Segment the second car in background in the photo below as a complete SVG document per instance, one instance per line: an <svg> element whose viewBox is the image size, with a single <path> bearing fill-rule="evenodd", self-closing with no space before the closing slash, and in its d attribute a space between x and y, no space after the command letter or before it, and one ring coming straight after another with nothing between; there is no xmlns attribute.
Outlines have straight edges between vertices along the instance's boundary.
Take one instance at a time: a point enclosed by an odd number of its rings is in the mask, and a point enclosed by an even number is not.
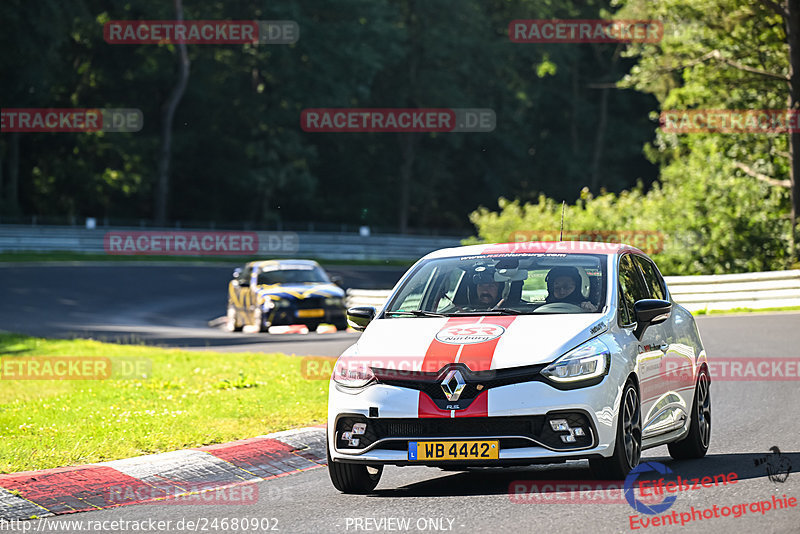
<svg viewBox="0 0 800 534"><path fill-rule="evenodd" d="M308 260L269 260L251 262L235 270L228 287L227 328L231 331L239 331L248 326L256 327L260 331L268 331L269 327L300 324L307 326L309 330L314 330L321 324L333 324L339 331L348 328L345 312L345 293L316 262Z"/></svg>

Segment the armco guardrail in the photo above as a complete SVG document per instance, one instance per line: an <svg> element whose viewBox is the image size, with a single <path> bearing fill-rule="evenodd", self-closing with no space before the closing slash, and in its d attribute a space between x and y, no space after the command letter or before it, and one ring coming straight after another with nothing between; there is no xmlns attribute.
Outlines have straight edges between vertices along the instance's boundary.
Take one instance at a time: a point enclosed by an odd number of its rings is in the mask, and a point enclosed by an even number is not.
<svg viewBox="0 0 800 534"><path fill-rule="evenodd" d="M691 311L705 310L727 310L735 308L750 308L757 309L792 306L800 306L800 270L779 271L738 274L686 276L670 276L665 279L675 301ZM363 305L381 307L389 296L390 290L373 290L351 289L348 293L348 306Z"/></svg>
<svg viewBox="0 0 800 534"><path fill-rule="evenodd" d="M792 306L800 306L800 270L717 275L679 276L664 277L675 301L692 311L704 309L713 310L726 310L736 308L750 308L757 309Z"/></svg>
<svg viewBox="0 0 800 534"><path fill-rule="evenodd" d="M384 304L390 294L391 290L377 290L355 289L347 289L347 303L348 307L357 306L373 306L380 309Z"/></svg>
<svg viewBox="0 0 800 534"><path fill-rule="evenodd" d="M405 260L414 261L432 251L443 248L460 246L460 238L381 234L366 236L350 233L294 232L255 232L259 238L259 254L268 257L311 257L325 259L349 259ZM100 227L93 229L77 227L9 225L0 225L0 252L20 252L31 251L40 252L63 251L100 254L104 253L104 237L106 232L143 231L153 232L200 231L196 229L167 228L161 229L130 227ZM217 256L223 262L225 257Z"/></svg>

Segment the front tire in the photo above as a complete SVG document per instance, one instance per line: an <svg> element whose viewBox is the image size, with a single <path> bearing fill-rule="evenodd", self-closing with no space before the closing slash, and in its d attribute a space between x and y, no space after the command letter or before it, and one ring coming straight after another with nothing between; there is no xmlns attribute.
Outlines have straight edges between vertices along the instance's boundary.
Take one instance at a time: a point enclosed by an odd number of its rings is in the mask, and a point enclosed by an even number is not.
<svg viewBox="0 0 800 534"><path fill-rule="evenodd" d="M614 447L614 452L611 457L605 458L590 459L590 466L596 478L603 480L623 480L631 470L639 464L641 453L641 405L638 393L633 384L629 380L624 387L618 418L618 423Z"/></svg>
<svg viewBox="0 0 800 534"><path fill-rule="evenodd" d="M343 463L333 461L330 454L329 445L327 451L328 470L331 481L336 489L345 494L369 494L375 489L381 477L383 469L383 465L373 466L368 466L359 464Z"/></svg>
<svg viewBox="0 0 800 534"><path fill-rule="evenodd" d="M269 326L265 324L265 319L263 314L263 310L260 308L256 308L254 311L254 323L258 328L258 332L268 332Z"/></svg>
<svg viewBox="0 0 800 534"><path fill-rule="evenodd" d="M707 371L704 367L700 372L696 385L689 432L685 438L679 441L668 444L669 455L676 460L703 458L706 454L710 443L711 427L711 412L710 379Z"/></svg>

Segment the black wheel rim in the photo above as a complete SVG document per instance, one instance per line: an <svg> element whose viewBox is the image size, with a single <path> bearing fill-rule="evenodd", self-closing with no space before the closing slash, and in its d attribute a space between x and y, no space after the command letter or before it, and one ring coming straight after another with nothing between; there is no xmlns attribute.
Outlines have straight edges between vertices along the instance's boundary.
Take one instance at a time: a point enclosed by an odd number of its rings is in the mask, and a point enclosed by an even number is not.
<svg viewBox="0 0 800 534"><path fill-rule="evenodd" d="M697 412L696 414L698 425L699 434L702 446L705 448L709 447L711 428L711 410L710 383L707 375L703 372L698 379L697 390Z"/></svg>
<svg viewBox="0 0 800 534"><path fill-rule="evenodd" d="M632 468L638 465L641 453L641 433L640 410L638 395L633 387L629 387L626 391L623 403L623 437L625 454L628 465Z"/></svg>

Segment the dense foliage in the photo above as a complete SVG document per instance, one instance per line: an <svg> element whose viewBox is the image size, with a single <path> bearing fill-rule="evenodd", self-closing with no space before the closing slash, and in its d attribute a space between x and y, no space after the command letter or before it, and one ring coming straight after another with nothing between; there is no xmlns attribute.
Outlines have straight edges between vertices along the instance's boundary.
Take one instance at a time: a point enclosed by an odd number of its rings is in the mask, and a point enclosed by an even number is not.
<svg viewBox="0 0 800 534"><path fill-rule="evenodd" d="M779 109L791 103L797 75L791 67L785 13L794 8L787 0L450 0L298 0L279 2L248 0L199 2L182 0L185 19L294 20L300 27L300 41L291 45L188 45L191 73L174 119L167 220L219 225L247 223L253 227L306 222L376 226L388 231L470 233L472 221L481 240L507 240L515 230L556 230L565 199L567 230L646 230L662 232L666 239L658 258L668 273L706 273L785 268L795 260L790 219L791 137L785 134L664 133L657 128L660 109ZM174 45L110 45L103 40L104 21L174 19L176 2L84 0L8 0L0 4L4 30L0 36L0 103L5 107L121 107L142 109L146 126L137 134L1 133L0 138L0 223L22 216L98 217L119 221L153 220L158 195L156 186L164 107L178 79L179 49ZM492 133L308 133L299 128L302 110L323 107L405 107L492 108L498 124ZM508 23L513 20L614 18L656 19L664 23L664 39L650 44L515 44L508 39Z"/></svg>
<svg viewBox="0 0 800 534"><path fill-rule="evenodd" d="M665 248L657 256L663 269L672 274L722 273L785 268L793 262L789 196L789 136L784 133L698 133L682 134L666 133L656 130L656 139L645 147L649 159L660 166L659 182L646 191L641 187L620 195L602 194L594 198L587 194L566 209L565 228L575 230L657 230L665 235ZM788 98L789 51L782 17L769 8L770 0L747 2L736 0L625 0L619 18L663 20L666 34L661 43L632 46L625 53L640 59L619 84L654 94L662 109L785 109ZM500 214L481 208L470 216L484 240L507 240L516 229L558 229L561 206L544 196L533 204L502 203Z"/></svg>
<svg viewBox="0 0 800 534"><path fill-rule="evenodd" d="M546 0L379 0L207 1L183 0L185 19L294 20L300 25L300 40L294 45L188 45L191 69L186 92L177 108L174 126L168 219L185 221L269 223L299 221L363 224L413 231L437 228L463 235L471 231L467 215L479 205L494 206L499 196L533 200L541 193L557 199L575 199L583 186L621 191L641 179L650 184L658 169L642 155L642 146L653 137L653 125L646 114L657 106L654 97L633 89L615 90L612 84L636 62L621 57L618 45L514 44L506 33L511 19L594 18L606 15L608 0L550 2ZM136 220L153 218L162 108L178 78L178 51L174 45L110 45L103 41L103 22L113 20L175 18L173 2L142 0L126 2L95 0L0 1L0 18L5 22L0 41L0 103L5 107L121 107L142 109L146 126L138 134L0 134L2 221L13 215L54 215ZM493 133L423 134L373 133L306 133L299 128L301 110L322 107L413 107L494 108L498 125ZM11 152L15 141L19 148L18 163ZM407 187L407 205L403 205L402 187Z"/></svg>

